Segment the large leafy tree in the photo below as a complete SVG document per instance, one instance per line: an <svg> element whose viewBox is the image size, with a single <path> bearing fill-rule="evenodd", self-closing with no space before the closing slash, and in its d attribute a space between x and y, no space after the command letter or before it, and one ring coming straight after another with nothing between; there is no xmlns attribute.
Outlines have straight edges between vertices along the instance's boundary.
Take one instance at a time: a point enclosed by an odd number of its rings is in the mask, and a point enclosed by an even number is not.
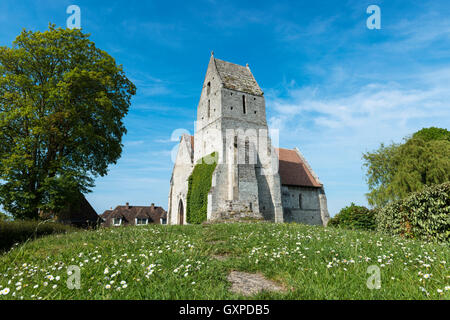
<svg viewBox="0 0 450 320"><path fill-rule="evenodd" d="M427 128L421 130L405 140L404 144L393 144L386 146L382 144L381 147L373 152L363 154L364 164L367 170L366 175L370 192L367 195L368 200L371 205L381 207L392 201L404 198L410 193L422 190L424 186L444 183L450 180L450 132L445 129L433 128Z"/></svg>
<svg viewBox="0 0 450 320"><path fill-rule="evenodd" d="M122 152L122 137L126 132L123 121L137 88L127 78L121 66L107 53L97 48L88 35L79 30L62 29L50 24L48 31L42 32L23 31L15 40L12 47L0 47L0 204L16 218L37 219L40 211L55 213L65 207L82 192L88 192L96 176L106 176L108 164L116 163Z"/></svg>

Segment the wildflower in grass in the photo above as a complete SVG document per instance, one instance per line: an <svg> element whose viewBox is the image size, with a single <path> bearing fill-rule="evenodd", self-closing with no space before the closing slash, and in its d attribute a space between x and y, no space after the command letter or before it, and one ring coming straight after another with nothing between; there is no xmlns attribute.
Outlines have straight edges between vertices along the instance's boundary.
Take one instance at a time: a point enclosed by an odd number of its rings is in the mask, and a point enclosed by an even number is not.
<svg viewBox="0 0 450 320"><path fill-rule="evenodd" d="M54 289L58 288L57 287L56 283L55 286L54 284L52 288Z"/></svg>
<svg viewBox="0 0 450 320"><path fill-rule="evenodd" d="M109 289L107 290L111 289L111 284L110 286L109 284L105 286L105 289Z"/></svg>
<svg viewBox="0 0 450 320"><path fill-rule="evenodd" d="M109 272L109 268L107 267L106 269L105 267L104 274L108 274Z"/></svg>

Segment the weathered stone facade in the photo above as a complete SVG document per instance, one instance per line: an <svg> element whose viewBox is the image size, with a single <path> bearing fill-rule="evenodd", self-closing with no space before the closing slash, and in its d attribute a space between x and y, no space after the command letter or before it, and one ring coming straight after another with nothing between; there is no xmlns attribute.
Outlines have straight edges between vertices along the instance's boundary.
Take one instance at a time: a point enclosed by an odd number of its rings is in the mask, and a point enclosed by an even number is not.
<svg viewBox="0 0 450 320"><path fill-rule="evenodd" d="M273 149L268 132L264 94L254 78L249 68L230 63L217 59L212 55L208 67L197 111L196 131L194 137L182 135L172 177L169 197L168 224L186 224L186 200L188 189L188 179L196 163L204 157L214 152L218 153L219 159L212 178L212 186L208 196L207 220L211 221L231 218L237 216L259 218L276 222L299 222L313 224L326 224L328 219L324 190L322 185L298 150ZM293 169L300 178L282 186L283 178L280 173L290 175ZM292 200L296 195L304 198L304 205L297 208ZM289 159L285 163L278 155L287 154ZM288 152L298 152L298 157L293 156ZM293 167L288 164L298 162Z"/></svg>

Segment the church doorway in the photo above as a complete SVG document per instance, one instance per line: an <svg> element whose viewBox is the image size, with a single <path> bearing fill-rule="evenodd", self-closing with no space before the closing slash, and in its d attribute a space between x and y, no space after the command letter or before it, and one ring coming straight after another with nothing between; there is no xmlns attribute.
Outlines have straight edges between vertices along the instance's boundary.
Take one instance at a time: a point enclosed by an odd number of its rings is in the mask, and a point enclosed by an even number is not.
<svg viewBox="0 0 450 320"><path fill-rule="evenodd" d="M182 200L180 200L179 205L178 214L179 212L179 225L184 225L184 208Z"/></svg>

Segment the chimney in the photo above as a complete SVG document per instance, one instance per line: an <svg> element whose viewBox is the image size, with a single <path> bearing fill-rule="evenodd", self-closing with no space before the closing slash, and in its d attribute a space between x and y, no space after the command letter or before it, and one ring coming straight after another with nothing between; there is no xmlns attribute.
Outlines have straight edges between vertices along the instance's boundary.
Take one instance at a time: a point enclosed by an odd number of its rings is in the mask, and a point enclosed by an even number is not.
<svg viewBox="0 0 450 320"><path fill-rule="evenodd" d="M126 205L127 209L131 208L130 207L129 202L127 202Z"/></svg>

